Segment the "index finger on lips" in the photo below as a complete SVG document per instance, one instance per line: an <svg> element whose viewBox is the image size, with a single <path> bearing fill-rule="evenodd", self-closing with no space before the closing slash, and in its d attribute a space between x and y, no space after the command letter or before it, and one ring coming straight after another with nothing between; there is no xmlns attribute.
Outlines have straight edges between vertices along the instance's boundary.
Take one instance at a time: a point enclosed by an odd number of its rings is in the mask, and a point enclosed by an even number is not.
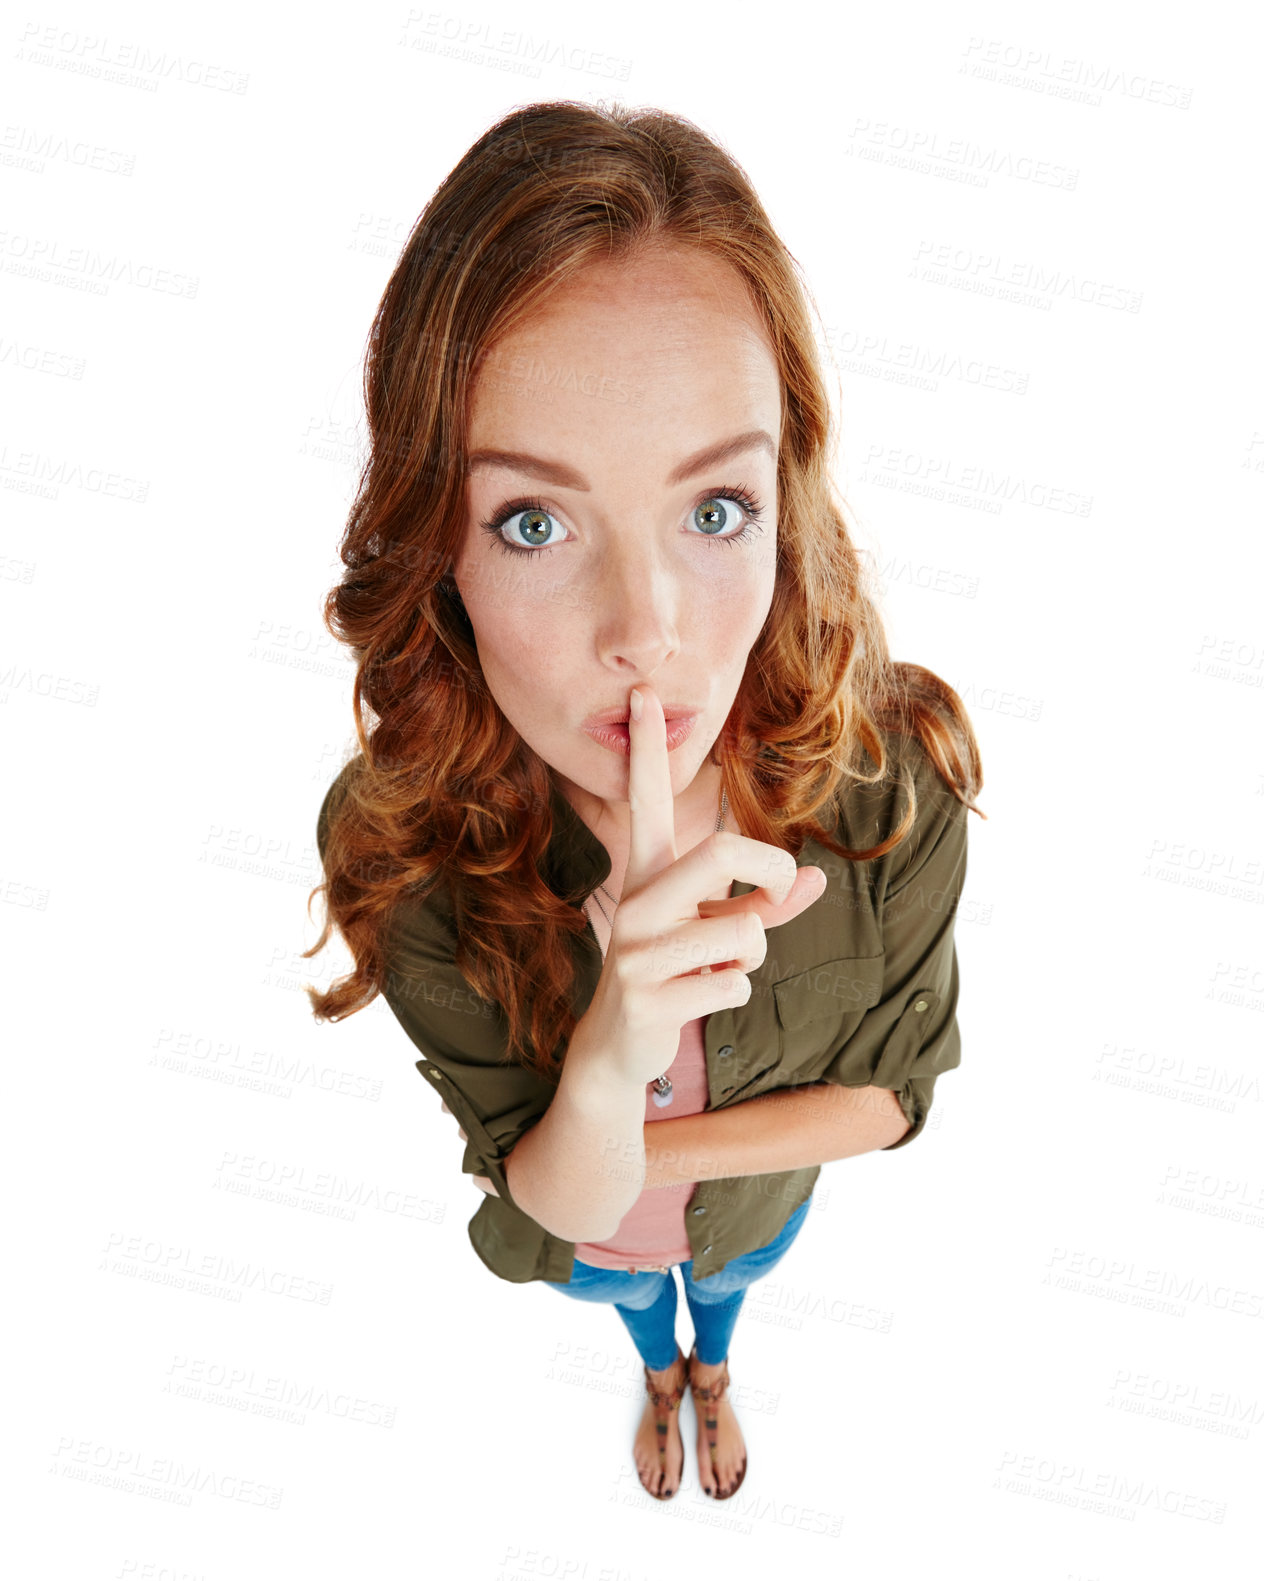
<svg viewBox="0 0 1264 1581"><path fill-rule="evenodd" d="M629 853L623 891L640 887L677 860L674 824L674 802L669 755L666 744L666 724L660 700L652 688L643 685L631 689L629 696ZM639 705L641 718L635 717Z"/></svg>

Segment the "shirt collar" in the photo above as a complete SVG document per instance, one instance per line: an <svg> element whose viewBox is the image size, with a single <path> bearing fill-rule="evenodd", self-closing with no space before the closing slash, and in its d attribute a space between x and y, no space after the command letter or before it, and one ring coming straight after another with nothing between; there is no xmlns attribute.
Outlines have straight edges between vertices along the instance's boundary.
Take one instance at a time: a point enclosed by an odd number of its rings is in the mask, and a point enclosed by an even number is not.
<svg viewBox="0 0 1264 1581"><path fill-rule="evenodd" d="M553 819L553 833L544 857L547 876L555 892L569 899L586 897L609 877L612 865L609 853L561 792L554 778L550 775L550 802Z"/></svg>

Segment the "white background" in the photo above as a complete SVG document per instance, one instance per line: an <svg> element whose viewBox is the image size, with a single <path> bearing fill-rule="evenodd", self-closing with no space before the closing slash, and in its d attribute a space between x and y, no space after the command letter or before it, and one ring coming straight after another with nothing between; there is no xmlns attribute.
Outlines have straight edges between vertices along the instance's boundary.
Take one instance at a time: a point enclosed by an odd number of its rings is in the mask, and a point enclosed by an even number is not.
<svg viewBox="0 0 1264 1581"><path fill-rule="evenodd" d="M2 27L0 681L6 748L3 881L12 1260L7 1451L23 1577L432 1577L641 1581L664 1575L964 1575L1046 1581L1258 1574L1264 1318L1264 831L1260 518L1264 479L1258 288L1259 29L1238 6L901 7L497 6L438 12L377 1L334 15L232 1L194 14L150 4L10 10ZM841 391L842 487L881 574L894 654L933 668L961 693L979 733L985 774L958 926L963 1054L915 1145L826 1166L805 1233L738 1322L730 1363L751 1469L737 1498L717 1506L699 1492L688 1403L685 1486L663 1506L641 1493L631 1461L641 1368L615 1313L491 1276L465 1237L480 1194L459 1171L462 1143L413 1068L414 1051L381 1001L339 1026L314 1024L301 986L347 969L340 946L305 962L319 799L352 747L351 665L320 623L361 452L360 366L371 315L416 214L469 144L514 104L560 97L657 105L693 118L740 159L813 289Z"/></svg>

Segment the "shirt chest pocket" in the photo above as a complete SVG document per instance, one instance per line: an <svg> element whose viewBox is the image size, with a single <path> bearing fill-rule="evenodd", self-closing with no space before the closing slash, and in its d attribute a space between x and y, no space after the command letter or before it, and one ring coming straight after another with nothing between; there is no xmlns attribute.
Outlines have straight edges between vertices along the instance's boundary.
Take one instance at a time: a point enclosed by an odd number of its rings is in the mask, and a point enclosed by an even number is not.
<svg viewBox="0 0 1264 1581"><path fill-rule="evenodd" d="M815 1080L834 1052L857 1031L867 1011L881 1000L886 955L844 956L821 962L773 985L783 1072L793 1072L796 1081Z"/></svg>

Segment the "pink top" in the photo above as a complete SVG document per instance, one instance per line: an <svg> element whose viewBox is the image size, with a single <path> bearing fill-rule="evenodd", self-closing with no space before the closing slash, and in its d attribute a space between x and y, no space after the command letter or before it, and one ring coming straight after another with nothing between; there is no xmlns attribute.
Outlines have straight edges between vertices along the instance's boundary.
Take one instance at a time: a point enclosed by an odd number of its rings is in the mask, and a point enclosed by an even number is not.
<svg viewBox="0 0 1264 1581"><path fill-rule="evenodd" d="M685 1209L696 1189L697 1182L683 1182L675 1185L643 1190L621 1220L614 1236L600 1243L576 1243L575 1256L580 1262L606 1269L663 1268L687 1261L694 1255L685 1229ZM705 1111L709 1098L703 1037L707 1016L688 1022L682 1029L676 1056L668 1072L673 1085L672 1102L663 1108L652 1102L652 1084L647 1086L645 1121L652 1122Z"/></svg>
<svg viewBox="0 0 1264 1581"><path fill-rule="evenodd" d="M614 1235L601 1243L576 1242L575 1255L580 1262L597 1267L620 1270L665 1268L688 1260L694 1255L685 1229L685 1209L696 1189L697 1182L682 1182L676 1185L643 1190L622 1218ZM704 1032L708 1017L702 1016L682 1026L677 1053L667 1072L674 1088L671 1103L661 1107L652 1101L652 1083L646 1085L646 1123L698 1113L708 1108L709 1094L705 1060ZM609 929L603 915L594 906L589 912L604 958Z"/></svg>

